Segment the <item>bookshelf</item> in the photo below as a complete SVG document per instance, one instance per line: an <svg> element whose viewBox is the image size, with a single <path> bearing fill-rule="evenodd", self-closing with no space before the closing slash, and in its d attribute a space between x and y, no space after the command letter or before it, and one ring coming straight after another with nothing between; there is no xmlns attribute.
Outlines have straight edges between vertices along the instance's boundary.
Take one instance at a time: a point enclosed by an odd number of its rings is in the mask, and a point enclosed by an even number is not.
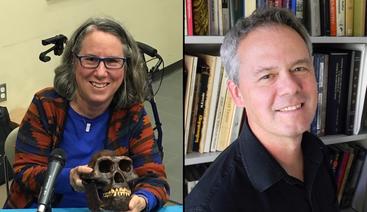
<svg viewBox="0 0 367 212"><path fill-rule="evenodd" d="M328 131L325 129L325 133L336 134L338 135L328 135L319 138L327 145L339 144L334 153L341 154L355 154L358 150L340 152L343 150L344 143L353 144L358 143L365 148L367 148L367 132L356 135L351 135L337 134L340 133L345 133L350 134L351 132L356 133L358 132L360 120L362 114L360 105L367 101L367 99L363 101L364 93L360 90L365 90L367 85L367 40L365 28L357 26L365 25L365 13L360 11L360 8L366 8L365 4L359 3L352 6L348 0L348 7L343 11L341 10L337 12L336 7L334 13L332 14L334 7L337 3L340 9L341 7L342 1L324 1L320 1L320 6L313 1L305 1L301 0L295 4L298 6L299 2L304 5L301 7L296 7L296 11L292 10L297 17L301 19L311 35L315 35L310 39L315 49L314 59L315 73L319 82L318 87L320 105L317 106L322 109L317 112L317 124L313 123L313 132L321 133L323 135L325 127L325 113L328 114L329 119L328 124ZM228 8L234 17L228 17L231 21L229 22L230 26L233 26L232 19L235 20L240 17L246 17L249 13L246 11L240 11L241 14L237 17L235 12L238 12L234 6L233 2L228 1L228 5L222 4L222 11L216 11L215 7L209 7L209 14L213 16L208 16L209 22L208 26L205 25L206 22L200 21L199 23L205 23L200 27L208 27L208 33L212 36L198 36L193 33L187 33L194 36L184 36L185 50L185 54L197 55L197 53L203 53L218 56L220 51L220 47L225 36L218 36L226 32L228 21L226 16L224 15ZM340 158L344 159L349 158L349 155L340 157L338 156L333 160L338 166L338 171L335 166L333 170L336 175L336 177L338 192L337 197L341 207L350 207L347 198L343 199L344 195L349 198L352 190L356 191L353 195L353 207L363 211L364 206L362 206L360 202L364 202L367 194L367 189L363 190L357 188L365 187L365 181L362 180L359 187L358 186L349 186L358 181L347 178L351 183L347 184L345 179L343 182L342 172L348 177L348 171L340 171ZM207 154L207 150L199 150L199 152L191 152L186 154L184 162L186 170L193 170L191 175L186 175L188 192L199 179L197 176L202 171L203 167L214 161L221 153L221 152L211 148ZM195 139L185 139L185 142L189 143L188 147L191 147L189 142L195 142L207 146L207 139L201 140L197 139L198 135ZM284 1L265 1L255 1L257 6L272 5L268 2L286 2ZM348 127L345 131L338 127L333 128L333 123L342 123L339 125L344 125L344 120ZM189 14L193 20L193 23L198 23L198 22L194 22L195 18L195 8L193 6L193 11L187 10L184 15ZM244 3L244 8L255 5L254 0L252 1L238 1ZM330 103L325 105L325 100L323 97L331 95L328 93L324 94L328 91L333 92L331 96L335 97L326 102ZM334 68L335 72L327 72L333 74L327 76L323 70L329 70L328 65L335 65L330 70ZM367 161L365 166L360 165L358 170L364 170L364 176L367 176ZM349 60L352 65L349 70L351 70L350 77L346 73L346 68L349 67ZM344 85L349 85L345 79L349 79L348 82L357 83L352 85L358 85L348 88ZM338 108L344 108L345 101L348 103L347 112L342 111ZM213 135L218 135L213 132L217 132L219 128L216 126L208 129L212 129ZM341 210L342 212L347 212L358 211L351 208ZM334 47L337 49L348 49L344 52L334 52ZM336 60L334 55L339 55L344 58L337 61ZM219 142L214 138L211 144L215 146ZM215 20L216 14L222 22L215 23ZM216 110L223 111L221 102ZM196 14L201 14L207 11L197 10ZM354 24L350 25L350 22L347 23L347 19L351 22L351 13ZM320 107L321 104L326 106L331 109L325 111L325 107ZM198 127L194 128L194 132L201 132ZM355 160L349 159L348 164L354 163ZM281 5L284 7L291 9L290 5ZM190 19L187 20L188 28L190 28ZM348 94L348 101L345 96L346 89ZM354 125L352 125L354 117L358 117L354 123ZM186 127L186 130L192 128L193 124L191 124L190 127ZM207 133L203 136L210 134L210 130L206 130ZM296 12L300 12L302 15L298 17ZM193 68L186 72L187 73L192 73ZM352 67L359 67L359 61L361 64L360 69ZM354 12L354 17L350 9L352 8ZM328 84L329 79L331 79L332 84ZM221 112L218 117L224 117ZM359 159L364 164L365 159ZM333 117L339 118L334 122ZM330 2L334 2L334 5L329 5ZM336 37L333 31L340 36ZM338 102L333 101L339 97ZM215 31L218 24L219 30ZM345 36L346 35L354 35L353 37ZM329 148L334 150L334 145ZM331 14L335 20L331 20ZM341 19L345 19L345 23L342 22ZM358 153L358 156L366 154ZM349 166L350 170L353 170L350 164ZM330 35L331 33L333 36L322 36L325 35ZM349 185L348 189L347 189L345 184ZM197 32L195 34L201 34L203 33ZM328 61L332 57L332 62ZM192 23L191 28L194 29L193 25ZM359 78L353 77L359 75ZM345 117L345 120L339 117ZM350 32L352 27L353 33ZM347 5L347 1L343 1ZM242 5L238 7L242 9ZM334 23L338 20L338 24ZM222 96L221 92L218 96ZM355 108L355 112L351 108ZM352 155L351 159L356 155ZM353 176L361 176L355 174ZM232 134L231 139L235 134ZM191 2L190 0L184 2ZM256 8L250 7L254 10ZM222 32L220 28L222 25ZM219 121L215 123L222 123ZM197 29L201 29L199 26ZM318 31L317 28L321 28ZM226 120L225 123L229 123ZM227 127L231 129L235 128ZM187 134L191 136L193 134ZM340 151L338 151L340 145ZM345 151L348 148L344 148ZM332 130L336 129L335 132ZM356 96L356 91L358 92Z"/></svg>
<svg viewBox="0 0 367 212"><path fill-rule="evenodd" d="M190 52L203 52L215 54L219 54L220 46L225 36L185 36L185 51ZM311 37L311 42L314 44L357 44L366 45L367 50L367 37ZM210 162L214 161L216 157L221 153L219 152L211 152L202 154L197 152L185 154L185 166L197 164ZM321 139L326 145L342 143L356 141L360 141L367 140L367 134L361 134L357 135L332 135L321 137ZM364 57L364 68L362 71L367 72L367 55L365 52Z"/></svg>
<svg viewBox="0 0 367 212"><path fill-rule="evenodd" d="M184 40L185 44L185 53L206 53L215 55L219 55L220 47L223 41L224 37L222 36L185 36ZM360 71L367 75L367 37L311 37L311 42L316 45L345 46L364 46L364 52L362 52L362 56L361 61L363 65ZM363 146L367 147L367 133L362 134L354 135L328 135L319 138L325 143L323 144L329 145L342 143L353 142L362 143ZM220 154L221 152L217 151L217 152L202 153L196 152L186 153L184 162L185 166L188 166L213 162ZM358 212L351 207L346 209L341 209L342 212Z"/></svg>

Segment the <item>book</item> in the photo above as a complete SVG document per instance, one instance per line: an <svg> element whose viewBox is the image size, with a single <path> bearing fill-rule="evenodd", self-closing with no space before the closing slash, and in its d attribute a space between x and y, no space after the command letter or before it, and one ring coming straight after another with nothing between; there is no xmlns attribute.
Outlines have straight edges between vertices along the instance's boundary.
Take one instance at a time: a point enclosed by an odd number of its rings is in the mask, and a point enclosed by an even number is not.
<svg viewBox="0 0 367 212"><path fill-rule="evenodd" d="M364 71L360 71L359 74L357 88L356 101L355 101L354 124L353 134L356 135L360 133L363 106L366 88L367 86L367 75ZM348 43L350 44L342 44L338 45L338 48L345 49L349 51L352 50L359 52L361 52L361 60L359 60L359 65L355 64L354 67L358 68L358 66L360 70L364 70L366 66L365 67L366 64L363 59L366 51L366 45L364 44L354 44ZM358 58L355 58L356 62L358 62Z"/></svg>
<svg viewBox="0 0 367 212"><path fill-rule="evenodd" d="M306 27L308 30L310 35L313 36L320 36L321 34L320 15L320 0L310 0L305 2L307 2L307 7L306 11L307 16L306 21Z"/></svg>
<svg viewBox="0 0 367 212"><path fill-rule="evenodd" d="M336 3L336 18L337 32L337 36L345 36L345 0L337 0Z"/></svg>
<svg viewBox="0 0 367 212"><path fill-rule="evenodd" d="M244 108L238 107L236 105L235 110L233 115L232 122L230 128L229 135L228 139L229 143L228 145L232 143L236 138L237 140L240 130L243 116Z"/></svg>
<svg viewBox="0 0 367 212"><path fill-rule="evenodd" d="M228 1L230 0L222 0L222 25L223 31L221 35L224 35L229 31L230 27L230 16L229 7L229 3Z"/></svg>
<svg viewBox="0 0 367 212"><path fill-rule="evenodd" d="M187 132L188 132L188 136L187 143L185 149L186 149L186 153L189 153L193 151L193 143L195 139L195 131L197 116L198 106L199 98L199 94L201 77L201 73L196 72L195 88L192 108L192 112L189 129Z"/></svg>
<svg viewBox="0 0 367 212"><path fill-rule="evenodd" d="M220 57L206 54L200 54L199 56L205 63L209 67L208 72L209 72L209 76L207 84L207 88L205 100L205 105L203 118L202 131L202 135L200 141L200 146L199 151L200 153L209 152L212 135L212 132L214 124L214 119L217 105L219 85L221 69L221 61Z"/></svg>
<svg viewBox="0 0 367 212"><path fill-rule="evenodd" d="M365 92L364 105L362 114L361 125L361 133L367 133L367 92Z"/></svg>
<svg viewBox="0 0 367 212"><path fill-rule="evenodd" d="M240 0L227 0L229 1L229 5L230 23L230 27L233 27L239 18L242 18L244 15L244 9L243 11L244 5L244 1Z"/></svg>
<svg viewBox="0 0 367 212"><path fill-rule="evenodd" d="M207 0L192 0L192 10L193 16L192 14L193 20L193 31L194 35L208 35L209 33L209 15L208 4Z"/></svg>
<svg viewBox="0 0 367 212"><path fill-rule="evenodd" d="M356 106L358 89L358 83L360 75L360 70L361 52L356 50L352 50L351 53L350 73L349 80L348 98L347 102L346 117L346 123L345 134L350 135L352 135L354 131L354 122L356 110Z"/></svg>
<svg viewBox="0 0 367 212"><path fill-rule="evenodd" d="M349 149L339 145L335 145L334 148L336 148L339 152L338 164L336 169L335 176L335 181L337 185L337 194L339 193L344 175L346 170L347 164L350 156L350 152Z"/></svg>
<svg viewBox="0 0 367 212"><path fill-rule="evenodd" d="M349 176L350 171L355 155L354 149L352 148L347 144L341 144L340 146L346 151L349 153L349 156L347 160L345 168L343 171L341 178L340 186L337 195L337 199L339 203L341 203L342 195L343 195L347 179Z"/></svg>
<svg viewBox="0 0 367 212"><path fill-rule="evenodd" d="M320 0L320 25L321 35L324 36L330 36L330 11L329 4L330 0Z"/></svg>
<svg viewBox="0 0 367 212"><path fill-rule="evenodd" d="M223 31L223 5L222 0L215 0L216 5L217 3L217 8L218 24L218 35L222 36L223 34L224 36Z"/></svg>
<svg viewBox="0 0 367 212"><path fill-rule="evenodd" d="M351 207L352 202L355 192L358 181L359 181L362 170L363 165L366 159L367 151L367 150L362 147L358 145L352 144L353 149L354 147L355 155L355 159L352 164L350 171L350 173L348 177L340 203L340 207L344 209L344 208L348 208Z"/></svg>
<svg viewBox="0 0 367 212"><path fill-rule="evenodd" d="M205 114L203 122L203 129L205 133L205 136L203 136L203 147L200 152L210 152L210 145L212 140L212 136L217 105L218 99L220 82L222 65L221 58L217 56L207 55L201 55L210 68L209 73L210 73L208 85L208 89L206 95L207 101Z"/></svg>
<svg viewBox="0 0 367 212"><path fill-rule="evenodd" d="M320 129L319 136L324 136L325 134L326 115L327 105L327 94L328 76L328 72L329 56L326 54L321 54L319 55L320 59L320 68L319 73L320 71L319 84L321 97L319 99L321 107L320 116L319 123L320 121Z"/></svg>
<svg viewBox="0 0 367 212"><path fill-rule="evenodd" d="M328 66L328 55L326 54L315 52L313 56L314 57L314 61L315 73L317 82L318 90L318 101L317 110L313 121L311 127L311 132L316 135L319 136L323 136L325 133L326 108L327 92L327 80L328 74L327 70Z"/></svg>
<svg viewBox="0 0 367 212"><path fill-rule="evenodd" d="M222 151L228 146L230 142L228 138L229 138L230 128L231 126L234 113L236 107L228 90L227 88L227 92L224 105L223 111L222 118L217 146L216 150L218 151Z"/></svg>
<svg viewBox="0 0 367 212"><path fill-rule="evenodd" d="M184 138L185 148L185 152L186 154L187 150L189 136L192 111L194 98L195 86L196 77L197 63L198 58L196 56L186 55L184 56L185 64L185 70L187 70L187 76L185 92L185 116L184 121L185 125Z"/></svg>
<svg viewBox="0 0 367 212"><path fill-rule="evenodd" d="M345 0L345 35L348 36L353 36L353 25L354 7L354 0Z"/></svg>
<svg viewBox="0 0 367 212"><path fill-rule="evenodd" d="M251 15L256 9L256 0L247 0L243 3L245 4L244 9L245 7L244 17L247 17Z"/></svg>
<svg viewBox="0 0 367 212"><path fill-rule="evenodd" d="M219 137L220 127L222 119L223 109L227 91L227 82L228 78L223 66L221 66L221 74L222 72L221 83L218 97L218 101L216 111L212 136L212 140L210 150L211 152L215 152L216 150L217 144Z"/></svg>
<svg viewBox="0 0 367 212"><path fill-rule="evenodd" d="M209 24L209 35L219 35L219 18L218 5L217 1L219 0L207 0L208 2L208 6Z"/></svg>
<svg viewBox="0 0 367 212"><path fill-rule="evenodd" d="M191 36L194 35L193 32L193 18L192 14L193 16L192 7L192 1L194 0L185 0L185 5L186 19L186 23L185 21L187 28L187 35Z"/></svg>
<svg viewBox="0 0 367 212"><path fill-rule="evenodd" d="M327 91L327 106L326 117L325 134L328 135L340 134L344 132L345 126L345 116L346 112L348 88L350 67L349 54L346 52L339 52L331 50L328 54L329 54L328 84Z"/></svg>
<svg viewBox="0 0 367 212"><path fill-rule="evenodd" d="M336 6L336 1L338 0L330 0L329 3L329 7L330 11L329 13L330 17L329 21L330 19L330 36L336 36L337 33L336 32L337 24L336 17L337 19L336 14L337 13Z"/></svg>
<svg viewBox="0 0 367 212"><path fill-rule="evenodd" d="M208 85L209 77L209 66L205 64L206 63L199 58L198 61L198 70L197 75L200 74L200 75L196 77L199 77L198 88L196 95L196 98L197 102L195 102L196 106L196 109L195 114L196 120L194 119L193 125L192 130L194 129L194 135L193 140L192 151L199 151L200 147L200 142L204 133L203 132L203 123L206 99L206 94Z"/></svg>
<svg viewBox="0 0 367 212"><path fill-rule="evenodd" d="M296 0L296 14L295 14L297 19L302 23L305 24L305 14L304 16L305 11L304 8L305 10L304 0Z"/></svg>
<svg viewBox="0 0 367 212"><path fill-rule="evenodd" d="M365 35L365 31L366 7L366 0L355 0L354 3L353 26L353 36L363 36Z"/></svg>
<svg viewBox="0 0 367 212"><path fill-rule="evenodd" d="M352 208L356 210L357 211L364 211L365 203L367 195L367 164L366 159L363 164L362 170L356 187L355 189L355 193L353 197L352 204L351 203ZM365 149L367 147L362 144Z"/></svg>

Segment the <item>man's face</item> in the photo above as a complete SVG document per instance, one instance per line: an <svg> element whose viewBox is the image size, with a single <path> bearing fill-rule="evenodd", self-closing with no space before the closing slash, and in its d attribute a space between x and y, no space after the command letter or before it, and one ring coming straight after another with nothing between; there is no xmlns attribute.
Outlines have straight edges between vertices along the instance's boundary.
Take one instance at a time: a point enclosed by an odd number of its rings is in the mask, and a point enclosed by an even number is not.
<svg viewBox="0 0 367 212"><path fill-rule="evenodd" d="M237 86L231 81L228 83L229 89L237 106L245 107L249 124L252 130L259 139L263 138L267 139L282 138L298 138L309 128L315 113L317 102L317 89L313 65L306 44L302 39L295 31L288 27L279 26L270 26L260 27L251 32L240 42L238 50L238 56L240 61L239 78L239 85Z"/></svg>

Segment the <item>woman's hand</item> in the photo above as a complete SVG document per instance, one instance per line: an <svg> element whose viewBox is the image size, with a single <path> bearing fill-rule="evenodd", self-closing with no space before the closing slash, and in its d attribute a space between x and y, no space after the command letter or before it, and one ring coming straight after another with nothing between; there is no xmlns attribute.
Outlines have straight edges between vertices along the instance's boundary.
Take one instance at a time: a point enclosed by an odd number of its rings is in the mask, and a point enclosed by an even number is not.
<svg viewBox="0 0 367 212"><path fill-rule="evenodd" d="M139 212L145 209L147 205L146 200L142 197L136 195L132 195L132 197L129 203L129 209L131 209L127 212Z"/></svg>
<svg viewBox="0 0 367 212"><path fill-rule="evenodd" d="M88 165L84 165L82 166L78 166L70 170L70 176L69 174L70 182L70 183L74 190L78 192L84 192L85 190L84 186L80 177L81 174L87 174L92 172L93 170L92 168L87 166Z"/></svg>

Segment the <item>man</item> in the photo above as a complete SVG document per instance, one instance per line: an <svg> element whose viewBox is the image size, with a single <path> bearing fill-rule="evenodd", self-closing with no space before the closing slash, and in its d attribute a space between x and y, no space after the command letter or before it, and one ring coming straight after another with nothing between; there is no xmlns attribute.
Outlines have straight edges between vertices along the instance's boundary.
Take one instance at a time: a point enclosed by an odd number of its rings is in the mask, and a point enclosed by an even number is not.
<svg viewBox="0 0 367 212"><path fill-rule="evenodd" d="M317 104L317 92L315 75L311 56L312 48L309 38L305 29L289 11L283 9L271 8L257 11L249 17L239 21L226 36L221 49L221 54L229 79L227 86L236 105L245 108L247 117L239 138L222 153L213 163L190 194L186 197L185 206L185 211L238 211L261 212L301 212L305 211L322 212L334 212L339 210L336 198L336 188L328 162L325 147L319 139L307 132L314 116Z"/></svg>

